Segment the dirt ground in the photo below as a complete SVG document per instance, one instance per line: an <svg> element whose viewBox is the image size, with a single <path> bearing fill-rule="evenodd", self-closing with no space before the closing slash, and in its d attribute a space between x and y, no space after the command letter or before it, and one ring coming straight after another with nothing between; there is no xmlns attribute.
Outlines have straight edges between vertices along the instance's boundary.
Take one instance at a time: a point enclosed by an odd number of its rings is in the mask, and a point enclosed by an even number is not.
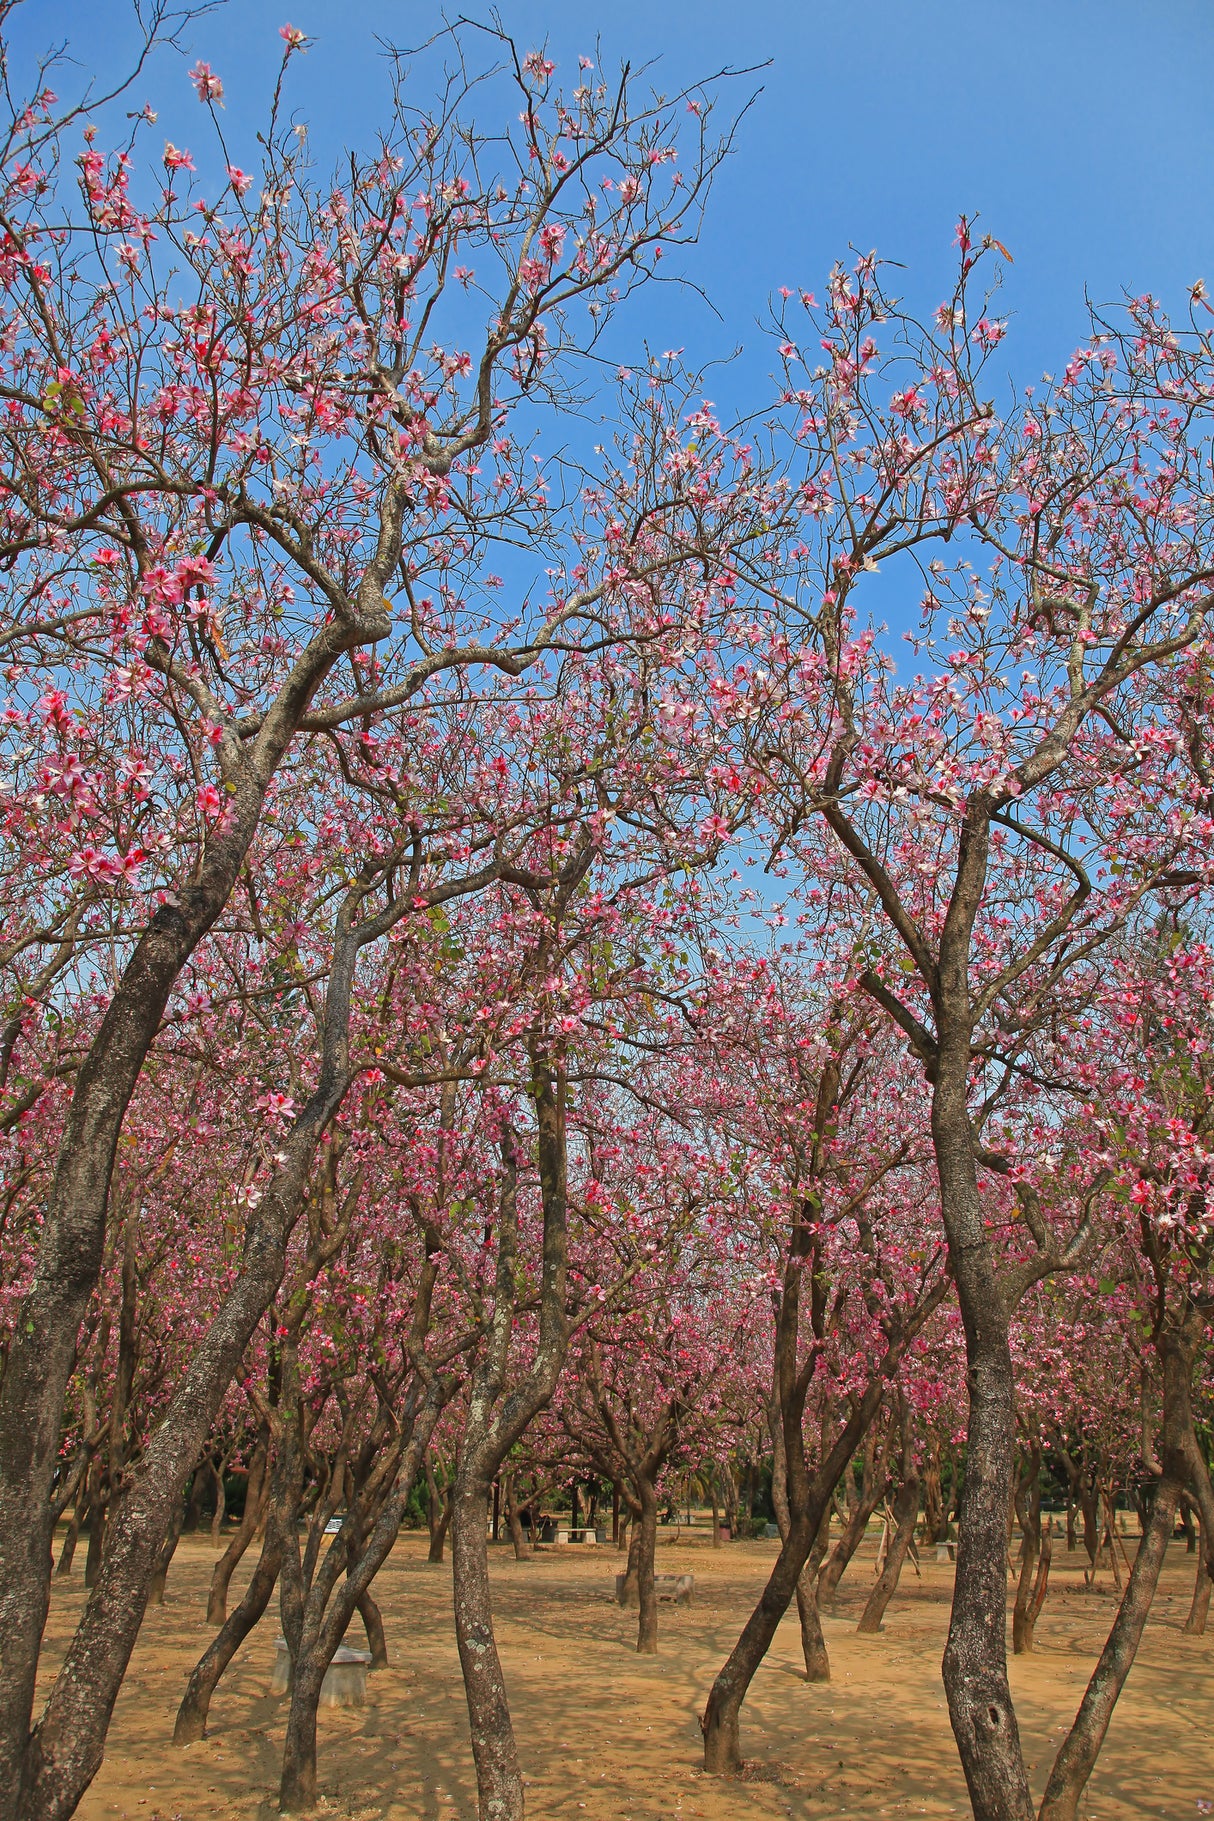
<svg viewBox="0 0 1214 1821"><path fill-rule="evenodd" d="M531 1821L758 1821L759 1817L949 1816L969 1813L938 1675L954 1571L925 1559L919 1581L908 1567L880 1638L857 1637L854 1625L872 1577L873 1538L842 1584L837 1612L825 1620L834 1680L810 1687L799 1678L796 1616L784 1622L743 1714L747 1777L731 1783L705 1777L699 1767L697 1716L711 1681L757 1596L775 1553L775 1543L730 1543L718 1550L684 1532L660 1548L659 1571L694 1571L697 1599L691 1610L661 1606L660 1656L641 1660L633 1651L635 1619L609 1598L619 1559L610 1547L564 1546L517 1564L506 1546L492 1550L498 1633L526 1777ZM215 1694L209 1738L181 1751L170 1745L173 1716L187 1673L206 1642L205 1591L214 1555L207 1538L186 1538L177 1550L163 1607L150 1609L115 1714L105 1763L78 1812L84 1821L270 1821L286 1707L268 1692L279 1620L272 1607ZM474 1821L475 1788L450 1611L450 1568L427 1566L422 1536L405 1535L375 1584L388 1636L390 1666L371 1677L366 1707L321 1713L319 1766L322 1811L336 1821ZM1214 1629L1202 1639L1182 1635L1193 1579L1193 1558L1173 1543L1159 1597L1089 1792L1093 1818L1192 1817L1214 1796ZM1011 1679L1035 1790L1040 1793L1053 1749L1075 1709L1116 1600L1107 1568L1095 1593L1083 1590L1078 1557L1061 1554L1031 1656L1012 1660ZM47 1654L51 1671L83 1594L78 1572L56 1586Z"/></svg>

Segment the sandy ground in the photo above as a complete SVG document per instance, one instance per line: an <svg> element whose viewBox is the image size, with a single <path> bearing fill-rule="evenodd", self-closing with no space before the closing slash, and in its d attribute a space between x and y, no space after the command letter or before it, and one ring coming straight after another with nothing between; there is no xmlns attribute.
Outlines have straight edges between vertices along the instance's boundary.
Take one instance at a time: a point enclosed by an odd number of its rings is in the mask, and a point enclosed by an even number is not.
<svg viewBox="0 0 1214 1821"><path fill-rule="evenodd" d="M706 1779L699 1767L697 1716L711 1680L762 1587L775 1544L688 1542L686 1534L660 1547L659 1571L694 1570L698 1594L692 1610L661 1606L660 1656L641 1660L633 1651L635 1620L609 1599L618 1559L611 1548L567 1546L517 1564L506 1546L492 1551L497 1624L534 1821L750 1821L750 1817L949 1816L969 1813L938 1677L953 1570L925 1560L921 1581L908 1568L880 1638L860 1638L853 1628L872 1576L873 1539L843 1581L837 1612L825 1620L834 1680L810 1688L799 1677L796 1619L785 1620L744 1711L745 1780ZM105 1764L78 1812L84 1821L270 1821L285 1707L268 1693L278 1619L272 1607L215 1694L208 1739L181 1751L170 1744L173 1715L189 1669L206 1642L205 1590L214 1556L207 1539L186 1538L176 1553L164 1605L149 1611L113 1721ZM475 1821L475 1788L450 1611L450 1569L425 1564L423 1538L407 1534L376 1582L389 1642L390 1666L372 1676L365 1708L321 1712L319 1766L322 1811L338 1821ZM1214 1793L1214 1639L1183 1636L1194 1567L1181 1542L1172 1546L1160 1595L1090 1789L1089 1815L1098 1818L1193 1817ZM1077 1558L1062 1555L1038 1629L1036 1653L1012 1661L1011 1678L1035 1790L1040 1793L1053 1749L1073 1712L1113 1611L1115 1597L1107 1570L1096 1593L1083 1591ZM79 1573L56 1585L47 1656L51 1671L82 1596Z"/></svg>

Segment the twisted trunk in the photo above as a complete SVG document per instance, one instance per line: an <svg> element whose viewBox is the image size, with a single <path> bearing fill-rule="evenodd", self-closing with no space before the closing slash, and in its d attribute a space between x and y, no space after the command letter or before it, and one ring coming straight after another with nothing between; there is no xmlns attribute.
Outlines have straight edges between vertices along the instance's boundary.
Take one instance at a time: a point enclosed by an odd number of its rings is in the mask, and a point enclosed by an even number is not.
<svg viewBox="0 0 1214 1821"><path fill-rule="evenodd" d="M527 1546L514 1494L514 1482L513 1475L506 1475L503 1482L507 1524L510 1534L515 1560L520 1561L529 1559L530 1551Z"/></svg>
<svg viewBox="0 0 1214 1821"><path fill-rule="evenodd" d="M817 1597L818 1576L829 1541L829 1507L813 1547L797 1579L795 1593L806 1682L826 1682L830 1680L829 1653L822 1629ZM783 1426L779 1418L778 1403L769 1410L769 1427L773 1444L772 1502L778 1530L782 1541L788 1537L790 1522Z"/></svg>
<svg viewBox="0 0 1214 1821"><path fill-rule="evenodd" d="M401 1408L393 1442L377 1466L376 1457L383 1449L382 1434L374 1427L350 1479L345 1520L329 1551L320 1560L312 1550L300 1565L292 1528L284 1561L282 1618L292 1657L292 1679L280 1779L279 1808L283 1814L303 1812L316 1800L317 1710L325 1674L357 1611L363 1621L374 1669L386 1665L387 1651L380 1611L368 1589L393 1547L435 1425L455 1386L451 1377L436 1376L427 1383L415 1376ZM410 1350L416 1358L427 1332L437 1263L428 1255L416 1299ZM314 1519L314 1540L322 1531L327 1502Z"/></svg>
<svg viewBox="0 0 1214 1821"><path fill-rule="evenodd" d="M1016 1511L1022 1534L1019 1573L1013 1611L1013 1654L1025 1654L1033 1650L1036 1623L1045 1601L1052 1555L1052 1531L1048 1520L1043 1530L1041 1514L1041 1480L1042 1454L1040 1444L1034 1440L1030 1447L1027 1474L1022 1475L1016 1489Z"/></svg>
<svg viewBox="0 0 1214 1821"><path fill-rule="evenodd" d="M1195 1443L1192 1424L1191 1387L1194 1358L1205 1325L1201 1314L1190 1305L1178 1320L1166 1315L1155 1340L1163 1376L1163 1421L1159 1452L1161 1475L1135 1560L1115 1619L1072 1726L1054 1761L1040 1811L1040 1821L1076 1821L1081 1797L1095 1765L1116 1704L1136 1654L1172 1532L1177 1507L1188 1480Z"/></svg>
<svg viewBox="0 0 1214 1821"><path fill-rule="evenodd" d="M1200 1527L1200 1549L1192 1604L1184 1628L1189 1633L1202 1636L1205 1632L1214 1572L1214 1492L1205 1455L1198 1443L1195 1433L1191 1431L1188 1439L1187 1452L1190 1475L1190 1483L1196 1504Z"/></svg>
<svg viewBox="0 0 1214 1821"><path fill-rule="evenodd" d="M176 1551L184 1523L185 1511L184 1500L179 1496L170 1524L169 1530L158 1556L149 1589L149 1604L163 1604L168 1571Z"/></svg>
<svg viewBox="0 0 1214 1821"><path fill-rule="evenodd" d="M868 1525L886 1490L886 1451L884 1447L879 1448L877 1434L870 1428L863 1451L863 1471L861 1487L852 1502L843 1532L818 1575L817 1597L819 1605L829 1609L833 1603L839 1582L867 1533Z"/></svg>
<svg viewBox="0 0 1214 1821"><path fill-rule="evenodd" d="M807 1683L828 1682L831 1678L829 1652L822 1629L817 1594L820 1567L827 1545L828 1520L824 1520L817 1539L797 1580L795 1595L798 1614L800 1640Z"/></svg>
<svg viewBox="0 0 1214 1821"><path fill-rule="evenodd" d="M885 1612L897 1588L904 1564L913 1542L919 1503L919 1480L914 1474L903 1480L893 1504L894 1534L881 1571L867 1601L857 1629L860 1634L872 1635L880 1632Z"/></svg>
<svg viewBox="0 0 1214 1821"><path fill-rule="evenodd" d="M386 1667L388 1662L386 1639L381 1610L369 1592L365 1591L356 1598L355 1607L363 1623L368 1649L371 1655L371 1670Z"/></svg>
<svg viewBox="0 0 1214 1821"><path fill-rule="evenodd" d="M205 1737L210 1703L219 1682L238 1649L263 1616L277 1581L281 1560L281 1551L276 1538L267 1532L260 1556L247 1588L233 1612L228 1616L192 1671L176 1717L173 1738L174 1745L189 1744Z"/></svg>
<svg viewBox="0 0 1214 1821"><path fill-rule="evenodd" d="M268 1438L263 1428L250 1461L245 1504L241 1520L225 1551L213 1569L208 1598L207 1623L221 1625L225 1622L227 1598L231 1577L263 1520L268 1484L267 1478Z"/></svg>
<svg viewBox="0 0 1214 1821"><path fill-rule="evenodd" d="M892 1370L905 1345L904 1340L888 1352L880 1374L870 1382L829 1453L790 1513L789 1529L759 1601L714 1682L701 1723L704 1740L704 1769L713 1774L732 1774L740 1768L740 1712L748 1690L791 1600L795 1597L798 1581L823 1521L829 1511L831 1497L865 1430L875 1417L885 1392L884 1374Z"/></svg>
<svg viewBox="0 0 1214 1821"><path fill-rule="evenodd" d="M140 1470L137 1489L121 1498L122 1537L101 1569L84 1617L39 1726L31 1731L36 1676L48 1605L54 1508L50 1495L57 1464L64 1402L83 1321L102 1268L110 1180L122 1123L175 982L196 948L225 908L259 822L266 791L312 697L342 651L386 634L390 625L383 615L375 621L329 621L301 655L245 755L223 824L208 836L197 878L157 908L125 968L75 1080L42 1227L33 1282L14 1321L0 1398L0 1821L67 1821L100 1764L109 1717L141 1620L161 1541L252 1328L269 1300L281 1269L251 1270L257 1307L235 1316L240 1290L227 1298L228 1325L241 1333L235 1351L220 1338L223 1314L213 1324Z"/></svg>
<svg viewBox="0 0 1214 1821"><path fill-rule="evenodd" d="M452 1514L453 1484L449 1481L440 1491L432 1464L427 1456L425 1467L428 1494L427 1507L427 1518L429 1537L427 1560L429 1564L441 1564L444 1559L445 1544Z"/></svg>
<svg viewBox="0 0 1214 1821"><path fill-rule="evenodd" d="M1211 1590L1211 1564L1205 1552L1205 1530L1203 1525L1202 1530L1203 1547L1199 1555L1192 1602L1183 1629L1187 1635L1204 1635L1207 1624Z"/></svg>

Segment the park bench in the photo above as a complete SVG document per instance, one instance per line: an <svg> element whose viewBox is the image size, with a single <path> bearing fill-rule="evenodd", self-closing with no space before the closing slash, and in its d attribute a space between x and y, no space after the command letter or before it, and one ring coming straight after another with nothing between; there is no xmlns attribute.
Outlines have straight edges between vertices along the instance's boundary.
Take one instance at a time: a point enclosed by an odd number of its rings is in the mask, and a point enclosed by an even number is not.
<svg viewBox="0 0 1214 1821"><path fill-rule="evenodd" d="M655 1574L654 1579L655 1592L659 1601L666 1600L678 1604L691 1606L694 1594L694 1575L690 1573L675 1574ZM618 1604L625 1605L625 1594L626 1574L620 1573L615 1576L615 1596Z"/></svg>
<svg viewBox="0 0 1214 1821"><path fill-rule="evenodd" d="M603 1544L607 1541L605 1527L587 1526L558 1526L556 1530L556 1543L561 1544L577 1541Z"/></svg>
<svg viewBox="0 0 1214 1821"><path fill-rule="evenodd" d="M367 1671L372 1659L370 1651L355 1649L343 1645L338 1647L323 1678L320 1695L320 1706L341 1707L365 1704ZM280 1636L276 1641L276 1655L270 1692L277 1694L287 1693L291 1686L291 1657L286 1639Z"/></svg>

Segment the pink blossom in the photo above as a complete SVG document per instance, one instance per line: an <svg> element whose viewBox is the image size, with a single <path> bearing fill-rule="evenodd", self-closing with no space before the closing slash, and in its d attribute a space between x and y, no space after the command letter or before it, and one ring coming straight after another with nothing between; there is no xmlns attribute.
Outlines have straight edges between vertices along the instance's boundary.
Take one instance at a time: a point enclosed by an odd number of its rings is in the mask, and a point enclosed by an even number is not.
<svg viewBox="0 0 1214 1821"><path fill-rule="evenodd" d="M213 73L209 65L200 60L189 73L200 101L221 103L223 94L223 85L221 79Z"/></svg>
<svg viewBox="0 0 1214 1821"><path fill-rule="evenodd" d="M295 1103L291 1096L281 1092L268 1092L256 1100L255 1105L279 1120L288 1120L294 1115Z"/></svg>
<svg viewBox="0 0 1214 1821"><path fill-rule="evenodd" d="M992 321L984 316L974 327L971 338L976 344L984 348L993 348L1001 341L1006 333L1006 324Z"/></svg>
<svg viewBox="0 0 1214 1821"><path fill-rule="evenodd" d="M121 873L122 867L112 857L91 845L86 845L73 855L69 862L69 871L72 877L78 880L88 878L102 882L112 880Z"/></svg>

